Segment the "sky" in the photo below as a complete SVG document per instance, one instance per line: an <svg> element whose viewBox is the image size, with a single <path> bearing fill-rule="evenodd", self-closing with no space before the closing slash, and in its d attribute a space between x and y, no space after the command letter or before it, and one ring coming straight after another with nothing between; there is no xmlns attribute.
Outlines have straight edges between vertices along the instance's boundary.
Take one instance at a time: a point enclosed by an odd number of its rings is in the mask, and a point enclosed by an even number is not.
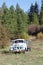
<svg viewBox="0 0 43 65"><path fill-rule="evenodd" d="M18 3L20 7L21 8L25 11L28 11L31 5L31 3L35 4L35 2L37 2L40 9L41 5L41 0L0 0L0 8L2 6L3 2L5 2L8 8L12 5L16 8L16 4Z"/></svg>

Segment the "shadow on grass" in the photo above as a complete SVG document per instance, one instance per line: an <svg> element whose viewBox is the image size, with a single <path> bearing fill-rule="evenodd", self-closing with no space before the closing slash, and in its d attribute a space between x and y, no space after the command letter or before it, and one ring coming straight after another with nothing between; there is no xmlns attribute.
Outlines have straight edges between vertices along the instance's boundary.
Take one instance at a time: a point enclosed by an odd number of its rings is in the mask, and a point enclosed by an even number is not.
<svg viewBox="0 0 43 65"><path fill-rule="evenodd" d="M1 53L6 55L11 54L21 54L21 52L14 52L3 50Z"/></svg>

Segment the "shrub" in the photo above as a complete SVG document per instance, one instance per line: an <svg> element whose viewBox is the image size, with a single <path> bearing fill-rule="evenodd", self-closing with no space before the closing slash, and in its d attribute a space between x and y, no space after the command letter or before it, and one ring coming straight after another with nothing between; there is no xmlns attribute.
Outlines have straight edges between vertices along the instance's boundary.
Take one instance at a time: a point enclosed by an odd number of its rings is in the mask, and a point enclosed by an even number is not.
<svg viewBox="0 0 43 65"><path fill-rule="evenodd" d="M41 32L37 34L37 38L39 39L43 39L43 33Z"/></svg>
<svg viewBox="0 0 43 65"><path fill-rule="evenodd" d="M3 27L1 24L0 31L0 47L3 48L11 43L10 42L10 41L7 28L3 25Z"/></svg>
<svg viewBox="0 0 43 65"><path fill-rule="evenodd" d="M28 39L29 37L28 33L23 32L23 33L16 35L15 34L13 39L19 39L17 38L21 39L19 38L24 39Z"/></svg>
<svg viewBox="0 0 43 65"><path fill-rule="evenodd" d="M29 37L28 33L23 33L19 36L24 39L28 39Z"/></svg>

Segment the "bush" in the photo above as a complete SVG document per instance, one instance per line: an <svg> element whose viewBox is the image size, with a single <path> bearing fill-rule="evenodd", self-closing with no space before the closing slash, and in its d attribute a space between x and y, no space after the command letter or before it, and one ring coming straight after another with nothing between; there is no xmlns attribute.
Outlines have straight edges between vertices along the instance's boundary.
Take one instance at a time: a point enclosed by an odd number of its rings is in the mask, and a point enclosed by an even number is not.
<svg viewBox="0 0 43 65"><path fill-rule="evenodd" d="M16 35L15 34L13 39L21 39L19 38L24 39L29 39L29 37L28 33L23 32L23 33Z"/></svg>
<svg viewBox="0 0 43 65"><path fill-rule="evenodd" d="M28 33L22 33L20 36L20 38L26 39L30 38L29 37Z"/></svg>
<svg viewBox="0 0 43 65"><path fill-rule="evenodd" d="M37 38L39 39L43 39L43 33L41 32L37 34Z"/></svg>

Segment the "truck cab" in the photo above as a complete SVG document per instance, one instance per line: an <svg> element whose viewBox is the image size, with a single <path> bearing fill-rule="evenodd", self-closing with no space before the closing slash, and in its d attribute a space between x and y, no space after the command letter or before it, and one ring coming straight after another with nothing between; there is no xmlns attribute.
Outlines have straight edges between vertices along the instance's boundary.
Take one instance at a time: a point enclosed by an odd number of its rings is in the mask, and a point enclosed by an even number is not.
<svg viewBox="0 0 43 65"><path fill-rule="evenodd" d="M27 49L27 44L25 39L16 39L12 41L12 44L9 48L10 51L19 52L25 52Z"/></svg>

